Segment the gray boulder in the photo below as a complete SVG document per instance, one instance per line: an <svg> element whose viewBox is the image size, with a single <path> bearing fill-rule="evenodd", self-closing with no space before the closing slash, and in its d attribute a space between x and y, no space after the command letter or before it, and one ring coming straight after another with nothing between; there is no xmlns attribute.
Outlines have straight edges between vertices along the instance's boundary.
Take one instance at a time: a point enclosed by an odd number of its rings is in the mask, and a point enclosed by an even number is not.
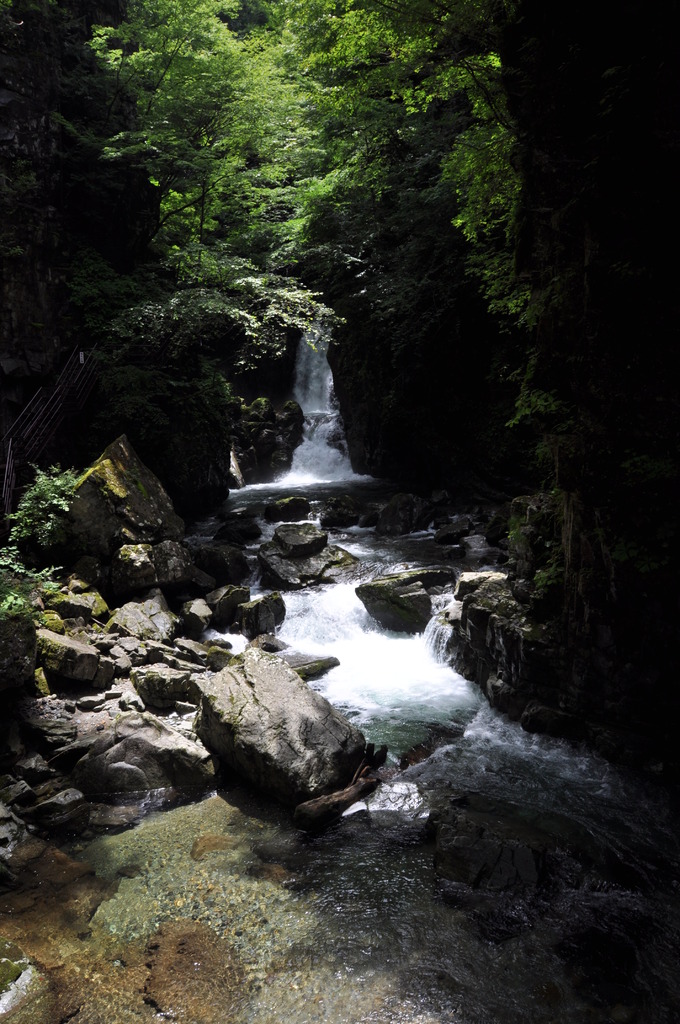
<svg viewBox="0 0 680 1024"><path fill-rule="evenodd" d="M288 523L277 527L274 533L274 541L284 556L290 558L298 558L307 557L319 553L328 545L328 534L311 523Z"/></svg>
<svg viewBox="0 0 680 1024"><path fill-rule="evenodd" d="M152 544L130 544L121 546L114 554L111 564L111 580L112 588L116 596L133 593L137 591L148 589L156 584L157 576L152 557Z"/></svg>
<svg viewBox="0 0 680 1024"><path fill-rule="evenodd" d="M291 555L291 551L295 550L299 551L306 545L318 546L320 540L317 535L326 536L309 523L302 526L311 526L316 534L306 537L302 535L298 546L292 539L292 533L280 534L284 527L278 527L273 540L261 546L258 553L258 559L261 567L263 580L266 584L281 589L300 589L307 586L338 582L352 578L359 560L341 547L327 544L314 554L302 555Z"/></svg>
<svg viewBox="0 0 680 1024"><path fill-rule="evenodd" d="M424 569L383 576L358 586L356 590L357 595L373 618L385 629L415 634L424 631L432 615L432 602L428 589L452 584L455 579L455 571L446 569Z"/></svg>
<svg viewBox="0 0 680 1024"><path fill-rule="evenodd" d="M275 634L276 627L283 622L286 612L284 601L278 591L238 606L236 619L242 632L248 639L252 639L262 634Z"/></svg>
<svg viewBox="0 0 680 1024"><path fill-rule="evenodd" d="M106 448L101 457L85 472L76 485L75 494L69 515L74 542L82 551L99 556L108 557L124 544L155 543L168 539L179 540L184 534L184 523L174 511L171 500L158 479L139 459L127 438L123 435Z"/></svg>
<svg viewBox="0 0 680 1024"><path fill-rule="evenodd" d="M73 782L87 795L127 792L140 792L171 787L180 788L203 788L214 783L214 765L212 757L202 745L187 738L150 713L132 711L119 716L112 728L98 735L84 756L79 759L72 772Z"/></svg>
<svg viewBox="0 0 680 1024"><path fill-rule="evenodd" d="M197 567L214 579L218 586L223 586L229 584L240 584L250 576L250 568L246 558L240 549L231 545L219 543L202 544L195 549L194 556Z"/></svg>
<svg viewBox="0 0 680 1024"><path fill-rule="evenodd" d="M256 787L290 805L345 787L352 778L363 757L365 742L363 735L319 694L309 688L296 672L277 657L255 648L249 648L218 675L201 682L202 698L195 728L202 741L231 769Z"/></svg>
<svg viewBox="0 0 680 1024"><path fill-rule="evenodd" d="M198 704L201 693L196 679L200 671L190 665L184 668L172 668L160 663L136 668L131 673L132 683L145 704L157 708L165 708L174 707L177 701Z"/></svg>
<svg viewBox="0 0 680 1024"><path fill-rule="evenodd" d="M218 630L225 629L235 621L238 606L250 601L250 591L248 587L230 585L216 589L207 594L205 599L213 614L212 623L213 627Z"/></svg>
<svg viewBox="0 0 680 1024"><path fill-rule="evenodd" d="M59 634L42 628L37 631L38 659L41 666L48 672L63 678L80 682L92 682L95 678L99 665L99 653L96 648L69 636Z"/></svg>
<svg viewBox="0 0 680 1024"><path fill-rule="evenodd" d="M153 640L166 643L173 639L177 631L179 619L170 609L161 591L153 589L144 600L127 603L115 611L106 626L106 631L110 633L118 633L141 640Z"/></svg>
<svg viewBox="0 0 680 1024"><path fill-rule="evenodd" d="M387 536L398 536L426 528L432 518L432 508L422 499L416 495L404 493L397 493L381 511L376 526L376 533Z"/></svg>
<svg viewBox="0 0 680 1024"><path fill-rule="evenodd" d="M111 582L114 593L118 596L126 595L156 586L173 589L192 584L199 586L206 584L208 590L214 583L213 578L204 573L195 566L187 549L175 540L166 540L156 545L146 544L130 544L121 546L114 554L111 565Z"/></svg>
<svg viewBox="0 0 680 1024"><path fill-rule="evenodd" d="M184 631L187 637L197 640L210 625L212 617L212 612L206 601L202 598L197 598L186 602L182 605L181 614L182 623Z"/></svg>

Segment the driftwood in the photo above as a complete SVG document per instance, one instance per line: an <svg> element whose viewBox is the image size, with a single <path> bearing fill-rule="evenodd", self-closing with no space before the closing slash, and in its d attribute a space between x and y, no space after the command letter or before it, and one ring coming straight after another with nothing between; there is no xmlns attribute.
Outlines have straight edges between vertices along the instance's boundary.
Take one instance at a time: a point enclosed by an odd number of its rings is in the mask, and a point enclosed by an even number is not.
<svg viewBox="0 0 680 1024"><path fill-rule="evenodd" d="M343 790L301 803L294 809L294 821L295 825L305 831L321 831L337 821L347 808L376 789L380 781L376 776L362 776Z"/></svg>
<svg viewBox="0 0 680 1024"><path fill-rule="evenodd" d="M374 744L370 743L366 745L365 754L350 783L346 788L302 803L296 806L294 813L294 823L300 828L306 831L321 831L337 820L353 804L373 792L381 781L377 776L370 774L372 770L384 765L387 754L387 746L382 746L376 753Z"/></svg>

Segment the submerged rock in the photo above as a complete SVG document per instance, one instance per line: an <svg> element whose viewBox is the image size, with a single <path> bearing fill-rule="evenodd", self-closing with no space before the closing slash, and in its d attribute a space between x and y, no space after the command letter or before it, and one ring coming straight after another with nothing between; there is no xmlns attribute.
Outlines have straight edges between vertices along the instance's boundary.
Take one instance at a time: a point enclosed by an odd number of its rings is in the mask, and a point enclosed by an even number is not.
<svg viewBox="0 0 680 1024"><path fill-rule="evenodd" d="M201 683L202 697L195 730L202 740L228 767L256 787L290 805L343 788L350 782L363 757L365 742L363 735L319 694L309 688L296 672L277 657L255 648L249 648L217 676Z"/></svg>

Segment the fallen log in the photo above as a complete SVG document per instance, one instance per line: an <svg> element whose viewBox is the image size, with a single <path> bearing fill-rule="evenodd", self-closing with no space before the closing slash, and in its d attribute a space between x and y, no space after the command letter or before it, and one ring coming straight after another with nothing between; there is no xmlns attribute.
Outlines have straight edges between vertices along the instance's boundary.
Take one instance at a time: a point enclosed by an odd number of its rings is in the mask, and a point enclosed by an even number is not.
<svg viewBox="0 0 680 1024"><path fill-rule="evenodd" d="M377 777L370 775L364 775L354 781L343 790L300 803L295 809L293 819L296 826L305 831L316 832L321 831L337 821L350 806L368 795L376 789L380 782Z"/></svg>

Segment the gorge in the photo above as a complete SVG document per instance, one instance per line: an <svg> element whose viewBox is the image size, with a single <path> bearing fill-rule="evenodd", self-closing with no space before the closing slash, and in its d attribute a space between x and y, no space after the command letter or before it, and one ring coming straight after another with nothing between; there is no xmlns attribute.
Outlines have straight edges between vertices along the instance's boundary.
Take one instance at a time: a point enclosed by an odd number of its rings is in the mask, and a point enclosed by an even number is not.
<svg viewBox="0 0 680 1024"><path fill-rule="evenodd" d="M108 729L117 714L143 714L156 670L124 664L130 652L97 649L100 663L119 662L103 712L100 697L20 669L19 638L74 616L20 603L50 564L65 588L80 554L105 560L99 586L115 615L155 586L205 660L199 674L219 674L247 643L254 614L275 657L315 674L309 684L389 757L374 792L321 836L303 836L285 811L226 772L200 800L177 792L75 804L72 832L30 822L35 856L9 871L0 935L25 951L38 982L17 1020L219 1019L219 992L232 1020L488 1022L674 1021L678 935L677 866L677 391L670 368L678 318L672 247L678 156L678 78L665 18L630 5L598 28L584 4L418 2L169 3L0 0L0 418L7 431L40 386L49 391L79 351L98 368L94 391L46 432L37 462L85 471L123 439L158 480L189 529L134 537L132 557L18 536L22 518L5 521L0 579L4 802L8 854L34 786L16 767L34 754L25 701L65 728ZM188 653L159 640L164 683L183 687L158 714L191 740L193 683L177 682ZM8 502L30 492L36 470L24 459ZM216 601L240 606L240 632L216 621ZM320 545L325 545L291 567L285 543ZM203 576L239 591L210 600ZM137 525L151 522L141 474ZM206 971L176 970L185 954ZM90 624L87 644L108 642ZM24 963L9 946L2 962Z"/></svg>

